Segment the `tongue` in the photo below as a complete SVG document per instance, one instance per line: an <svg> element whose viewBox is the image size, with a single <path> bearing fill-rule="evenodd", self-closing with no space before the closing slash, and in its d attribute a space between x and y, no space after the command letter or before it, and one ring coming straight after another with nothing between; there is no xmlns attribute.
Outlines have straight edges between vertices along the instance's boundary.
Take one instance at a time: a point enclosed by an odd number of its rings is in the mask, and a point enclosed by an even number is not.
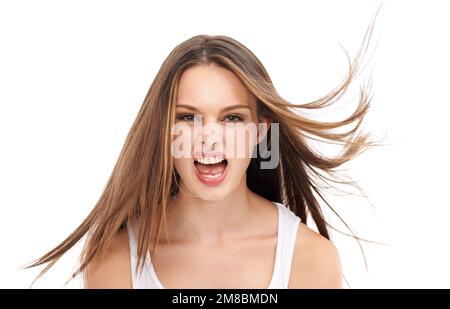
<svg viewBox="0 0 450 309"><path fill-rule="evenodd" d="M222 162L215 164L209 164L207 165L196 162L195 165L200 174L207 175L213 175L223 173L226 167L226 165L225 161L222 161Z"/></svg>

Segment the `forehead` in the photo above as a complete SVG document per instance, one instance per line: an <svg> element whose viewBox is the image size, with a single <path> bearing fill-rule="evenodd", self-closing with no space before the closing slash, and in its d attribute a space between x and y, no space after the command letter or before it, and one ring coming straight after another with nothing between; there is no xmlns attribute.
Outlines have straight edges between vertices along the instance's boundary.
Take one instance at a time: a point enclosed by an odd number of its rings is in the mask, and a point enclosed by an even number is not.
<svg viewBox="0 0 450 309"><path fill-rule="evenodd" d="M240 104L252 107L254 103L254 96L248 90L239 78L231 71L213 64L201 65L192 67L183 72L178 85L178 89L177 104L186 104L194 106L199 109L215 107L222 108L231 105Z"/></svg>

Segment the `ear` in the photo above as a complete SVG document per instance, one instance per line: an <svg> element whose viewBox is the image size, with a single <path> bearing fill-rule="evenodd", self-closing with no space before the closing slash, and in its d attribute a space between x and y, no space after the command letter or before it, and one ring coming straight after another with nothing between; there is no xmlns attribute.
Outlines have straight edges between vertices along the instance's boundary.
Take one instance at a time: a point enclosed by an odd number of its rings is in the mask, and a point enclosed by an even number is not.
<svg viewBox="0 0 450 309"><path fill-rule="evenodd" d="M259 119L260 124L258 126L258 133L257 142L258 144L263 140L267 133L270 127L271 121L271 120L269 117L261 116Z"/></svg>

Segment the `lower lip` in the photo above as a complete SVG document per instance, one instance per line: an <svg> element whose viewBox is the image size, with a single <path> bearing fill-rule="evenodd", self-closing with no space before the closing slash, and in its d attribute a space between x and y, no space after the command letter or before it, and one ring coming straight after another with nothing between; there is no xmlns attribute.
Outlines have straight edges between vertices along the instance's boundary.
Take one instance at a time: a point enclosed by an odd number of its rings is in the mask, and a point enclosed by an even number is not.
<svg viewBox="0 0 450 309"><path fill-rule="evenodd" d="M223 173L219 177L215 178L210 178L206 177L198 172L197 168L194 165L195 172L198 179L204 184L210 186L215 186L219 184L224 180L227 173L228 167L228 163Z"/></svg>

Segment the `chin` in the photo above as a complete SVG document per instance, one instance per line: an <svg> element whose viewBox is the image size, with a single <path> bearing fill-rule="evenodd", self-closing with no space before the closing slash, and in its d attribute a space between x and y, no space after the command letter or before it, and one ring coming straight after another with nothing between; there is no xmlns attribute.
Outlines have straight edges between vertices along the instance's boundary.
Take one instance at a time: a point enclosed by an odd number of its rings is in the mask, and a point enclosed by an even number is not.
<svg viewBox="0 0 450 309"><path fill-rule="evenodd" d="M207 202L211 202L224 200L228 195L226 192L222 193L208 194L207 192L203 192L196 196L201 200Z"/></svg>
<svg viewBox="0 0 450 309"><path fill-rule="evenodd" d="M198 180L194 179L195 183L193 187L191 185L191 192L193 192L196 197L204 201L219 201L224 199L231 194L232 190L233 191L229 183L223 183L218 186L214 187L208 186L201 183Z"/></svg>

